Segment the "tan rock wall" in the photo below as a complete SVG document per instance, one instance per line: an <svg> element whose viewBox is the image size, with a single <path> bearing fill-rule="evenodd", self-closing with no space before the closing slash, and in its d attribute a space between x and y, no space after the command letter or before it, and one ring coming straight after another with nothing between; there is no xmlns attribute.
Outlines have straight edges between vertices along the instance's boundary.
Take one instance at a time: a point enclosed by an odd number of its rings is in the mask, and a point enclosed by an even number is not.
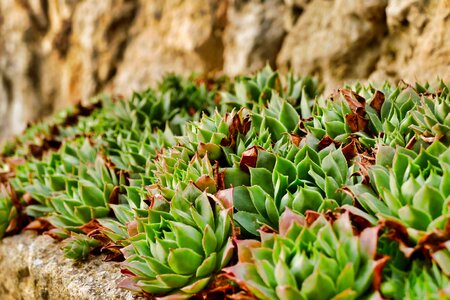
<svg viewBox="0 0 450 300"><path fill-rule="evenodd" d="M63 106L103 91L126 94L153 84L169 71L187 75L192 72L216 72L234 75L257 70L268 63L285 71L292 69L295 73L317 75L331 88L344 81L372 79L377 81L392 80L422 81L433 80L439 77L450 81L450 1L443 0L263 0L55 0L0 0L0 135L7 136L20 132L28 121L35 119Z"/></svg>
<svg viewBox="0 0 450 300"><path fill-rule="evenodd" d="M64 257L63 251L59 249L61 245L48 236L38 236L32 232L27 232L0 240L0 300L67 300L71 299L84 300L99 300L122 299L127 300L138 299L129 292L116 288L116 282L122 278L118 263L103 262L101 257L92 257L86 262L75 262Z"/></svg>

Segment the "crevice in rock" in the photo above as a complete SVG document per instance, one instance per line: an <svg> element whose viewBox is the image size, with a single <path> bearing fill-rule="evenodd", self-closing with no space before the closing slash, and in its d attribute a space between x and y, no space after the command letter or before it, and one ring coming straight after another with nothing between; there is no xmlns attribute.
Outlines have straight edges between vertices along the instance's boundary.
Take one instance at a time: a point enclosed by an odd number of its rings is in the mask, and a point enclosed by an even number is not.
<svg viewBox="0 0 450 300"><path fill-rule="evenodd" d="M95 71L94 76L96 82L95 93L101 92L107 84L108 85L116 75L118 69L124 58L125 53L132 37L129 33L131 28L135 24L140 6L139 2L129 2L126 10L122 11L120 16L112 20L104 35L108 44L114 44L115 39L119 40L116 47L115 52L111 55L110 64L106 76L100 76L98 70Z"/></svg>
<svg viewBox="0 0 450 300"><path fill-rule="evenodd" d="M72 31L72 23L70 19L69 19L62 21L62 25L60 30L55 36L53 40L53 45L54 49L56 49L58 53L60 58L63 59L65 58L70 48L70 38Z"/></svg>
<svg viewBox="0 0 450 300"><path fill-rule="evenodd" d="M18 3L26 10L31 23L31 28L41 34L43 34L48 31L49 26L48 17L48 13L44 13L48 11L48 1L42 0L40 0L39 5L39 6L44 14L41 15L33 11L33 9L30 4L27 0L18 0Z"/></svg>
<svg viewBox="0 0 450 300"><path fill-rule="evenodd" d="M21 281L30 276L30 272L28 267L24 267L26 268L19 269L18 272L18 277L19 281Z"/></svg>
<svg viewBox="0 0 450 300"><path fill-rule="evenodd" d="M6 102L9 104L7 105L11 105L13 100L13 87L11 79L10 79L5 75L7 74L4 74L0 77L2 78L2 82L6 95Z"/></svg>

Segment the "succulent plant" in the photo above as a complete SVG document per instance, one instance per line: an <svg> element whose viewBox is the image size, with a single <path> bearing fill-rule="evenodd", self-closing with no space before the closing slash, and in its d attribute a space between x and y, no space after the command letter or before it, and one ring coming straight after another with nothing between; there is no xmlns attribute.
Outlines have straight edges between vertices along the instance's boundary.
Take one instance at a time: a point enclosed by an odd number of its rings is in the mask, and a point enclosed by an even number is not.
<svg viewBox="0 0 450 300"><path fill-rule="evenodd" d="M206 298L217 291L232 297L256 297L264 299L357 299L389 297L396 299L444 299L449 295L450 257L450 188L449 86L442 82L436 89L429 85L356 84L339 89L329 97L320 97L320 85L310 77L281 76L268 67L254 76L241 76L234 81L204 77L184 79L175 75L165 77L157 88L135 93L128 99L100 96L85 104L68 109L52 119L29 126L24 135L6 143L0 155L0 184L13 187L0 193L0 237L19 230L30 221L26 229L50 230L47 234L64 241L63 250L68 258L85 260L92 250L110 251L106 259L125 259L122 272L129 276L120 286L150 296L180 299L193 297ZM230 267L236 244L239 263ZM233 278L239 285L223 281L226 276Z"/></svg>
<svg viewBox="0 0 450 300"><path fill-rule="evenodd" d="M374 141L368 129L369 122L366 113L366 99L350 89L340 89L329 98L322 99L318 99L313 110L313 118L304 120L302 125L308 133L312 134L316 139L321 140L328 137L337 142L342 144L346 144L350 142L352 137L356 137L365 147L369 147L373 146Z"/></svg>
<svg viewBox="0 0 450 300"><path fill-rule="evenodd" d="M299 125L300 120L300 116L293 106L289 103L281 98L277 93L273 93L267 107L262 109L260 114L253 112L252 117L252 126L255 128L266 129L270 132L272 141L275 142L282 138L283 135L293 132Z"/></svg>
<svg viewBox="0 0 450 300"><path fill-rule="evenodd" d="M269 66L267 66L255 76L242 76L237 79L234 85L234 93L222 93L222 101L229 103L233 103L241 107L246 107L253 108L253 105L263 105L270 100L272 93L282 93L282 87L280 77L278 73L273 71Z"/></svg>
<svg viewBox="0 0 450 300"><path fill-rule="evenodd" d="M450 146L450 95L449 91L450 87L441 82L440 86L441 90L439 93L435 93L430 95L426 95L422 97L420 103L415 110L412 110L408 113L412 116L414 123L411 127L421 138L427 141L432 140L430 141L439 140L447 146Z"/></svg>
<svg viewBox="0 0 450 300"><path fill-rule="evenodd" d="M62 248L66 257L71 259L78 260L86 260L92 250L100 245L99 241L82 234L73 234L70 238L64 240Z"/></svg>
<svg viewBox="0 0 450 300"><path fill-rule="evenodd" d="M159 152L163 149L171 147L175 144L174 136L168 126L163 132L159 129L153 130L149 126L142 131L132 129L129 131L122 130L104 138L108 146L104 148L105 154L114 165L116 169L123 170L129 173L130 185L151 184L151 178L154 167L154 160Z"/></svg>
<svg viewBox="0 0 450 300"><path fill-rule="evenodd" d="M133 276L121 284L124 288L141 290L153 295L176 294L187 298L201 291L210 281L212 275L222 269L229 261L233 252L233 245L231 241L231 220L229 210L222 209L208 194L197 189L194 185L190 184L185 191L176 194L170 204L170 213L153 210L149 211L147 222L139 221L137 233L130 238L131 244L124 248L123 252L126 258L124 265Z"/></svg>
<svg viewBox="0 0 450 300"><path fill-rule="evenodd" d="M282 151L278 145L274 146L274 150L267 151L260 147L254 146L243 153L240 164L240 168L249 174L249 178L241 177L240 181L232 174L223 174L225 183L231 182L233 187L218 192L216 196L230 207L234 207L237 211L233 216L234 220L247 232L257 236L260 225L266 225L274 229L278 229L279 217L287 207L299 213L304 213L308 210L323 211L347 204L352 204L352 198L340 190L345 184L350 183L348 162L340 149L335 149L333 145L327 148L317 152L306 144L300 148L291 143L289 148Z"/></svg>
<svg viewBox="0 0 450 300"><path fill-rule="evenodd" d="M391 276L386 281L381 284L381 291L384 297L391 299L409 299L413 300L426 299L441 300L450 298L450 280L448 276L441 272L436 264L417 260L412 263L411 270L405 271L394 269Z"/></svg>
<svg viewBox="0 0 450 300"><path fill-rule="evenodd" d="M1 186L0 193L0 239L6 234L11 232L15 230L17 225L18 213L17 209L14 205L4 186Z"/></svg>
<svg viewBox="0 0 450 300"><path fill-rule="evenodd" d="M41 158L44 152L52 150L58 150L64 140L81 133L77 127L79 122L84 118L93 118L101 111L103 103L99 97L95 97L84 105L80 103L72 107L70 107L55 114L52 117L29 126L21 135L16 137L12 140L6 140L3 144L2 150L0 150L0 157L10 157L14 156L18 157L27 156Z"/></svg>
<svg viewBox="0 0 450 300"><path fill-rule="evenodd" d="M317 80L308 76L300 78L290 74L283 80L278 73L272 70L269 65L262 70L255 76L243 76L236 78L236 82L234 85L234 92L221 92L221 101L226 104L231 104L237 107L245 107L253 109L264 107L275 94L285 98L303 117L309 117L314 98L319 94L320 90ZM283 81L287 81L284 85Z"/></svg>
<svg viewBox="0 0 450 300"><path fill-rule="evenodd" d="M397 220L408 227L408 232L417 242L424 233L437 229L444 229L449 218L448 204L450 197L450 192L448 188L450 180L450 150L437 140L426 149L422 148L419 154L403 148L397 148L391 167L376 165L369 169L371 187L361 184L349 187L355 195L356 199L366 211L374 215L378 214L381 218Z"/></svg>
<svg viewBox="0 0 450 300"><path fill-rule="evenodd" d="M238 249L239 263L225 269L237 283L260 299L361 299L370 296L374 270L379 262L375 259L377 240L377 228L367 228L358 235L354 234L348 212L332 223L321 214L311 222L287 209L280 220L280 233L263 233L260 241L252 240L237 241Z"/></svg>
<svg viewBox="0 0 450 300"><path fill-rule="evenodd" d="M376 145L381 145L409 147L417 151L431 141L430 138L435 137L442 139L446 124L444 120L445 116L447 88L443 87L441 94L432 93L431 96L418 91L408 85L406 88L394 87L386 83L378 89L370 85L366 86L357 85L340 89L329 98L318 99L313 109L313 118L304 120L302 125L308 133L312 134L319 140L328 137L337 142L345 145L355 138L366 148L370 148ZM434 107L434 102L429 97L436 97L439 104ZM425 139L421 139L416 133L420 134L422 132ZM423 115L431 115L425 119Z"/></svg>
<svg viewBox="0 0 450 300"><path fill-rule="evenodd" d="M154 180L155 184L147 187L148 190L152 190L170 200L176 192L184 190L191 180L201 191L206 190L210 193L215 193L217 189L214 173L214 168L210 161L208 152L201 159L199 154L197 153L191 158L187 149L175 147L167 151L162 152L155 161Z"/></svg>
<svg viewBox="0 0 450 300"><path fill-rule="evenodd" d="M109 198L114 196L114 187L118 185L118 179L114 171L109 168L103 158L97 155L97 149L90 145L89 139L82 139L75 143L66 143L58 153L52 153L42 161L38 162L31 161L21 166L16 170L17 177L11 182L18 193L26 193L25 200L25 210L28 215L34 217L45 217L55 226L79 231L75 228L97 217L105 216L109 213L108 203L114 200Z"/></svg>

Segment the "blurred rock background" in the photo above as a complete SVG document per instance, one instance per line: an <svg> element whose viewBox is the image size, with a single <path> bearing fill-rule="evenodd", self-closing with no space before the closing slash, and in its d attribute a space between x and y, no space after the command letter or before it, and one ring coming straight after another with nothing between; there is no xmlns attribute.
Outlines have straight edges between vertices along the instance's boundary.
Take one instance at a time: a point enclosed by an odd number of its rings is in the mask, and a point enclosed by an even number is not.
<svg viewBox="0 0 450 300"><path fill-rule="evenodd" d="M331 89L340 83L357 80L435 81L438 77L450 81L450 0L206 0L0 0L0 136L8 136L19 133L29 120L34 120L62 107L104 91L127 95L134 90L146 88L159 80L167 71L189 75L192 71L222 73L233 75L256 71L268 63L284 71L292 69L295 73L316 75Z"/></svg>

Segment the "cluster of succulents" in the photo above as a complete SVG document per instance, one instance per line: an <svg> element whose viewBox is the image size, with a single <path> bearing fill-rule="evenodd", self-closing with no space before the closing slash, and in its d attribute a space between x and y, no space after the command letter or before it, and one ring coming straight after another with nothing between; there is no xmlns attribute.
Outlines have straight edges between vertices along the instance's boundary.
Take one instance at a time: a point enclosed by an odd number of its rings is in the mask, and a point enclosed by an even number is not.
<svg viewBox="0 0 450 300"><path fill-rule="evenodd" d="M322 215L317 214L311 218L306 218L287 209L280 219L279 233L262 233L261 241L253 240L237 241L239 261L237 264L226 269L237 282L261 299L358 299L367 298L373 294L372 285L375 269L384 258L376 259L377 237L378 229L374 227L366 228L356 235L350 219L350 214L347 212L331 222Z"/></svg>
<svg viewBox="0 0 450 300"><path fill-rule="evenodd" d="M0 236L14 233L24 227L44 231L63 242L62 248L68 258L85 261L91 253L105 252L108 259L122 261L122 272L127 276L118 286L152 297L179 299L194 297L254 297L264 299L367 299L375 297L398 299L443 299L450 296L450 116L450 86L442 82L438 85L353 85L337 90L327 97L316 80L309 77L281 76L267 67L256 75L227 79L166 77L157 88L133 94L130 99L98 97L85 106L79 105L49 120L29 127L24 136L6 144L0 158Z"/></svg>
<svg viewBox="0 0 450 300"><path fill-rule="evenodd" d="M208 285L212 276L228 264L233 254L233 245L231 237L232 227L230 211L220 206L219 202L215 202L213 196L200 190L191 183L185 190L178 193L171 199L169 211L151 210L147 219L137 221L137 228L130 239L130 244L121 250L126 258L124 265L133 275L122 283L123 287L135 290L141 290L152 295L175 294L179 297L189 297L201 291Z"/></svg>
<svg viewBox="0 0 450 300"><path fill-rule="evenodd" d="M0 191L0 238L6 234L14 231L17 227L18 211L9 195L8 194L5 187L2 187Z"/></svg>

